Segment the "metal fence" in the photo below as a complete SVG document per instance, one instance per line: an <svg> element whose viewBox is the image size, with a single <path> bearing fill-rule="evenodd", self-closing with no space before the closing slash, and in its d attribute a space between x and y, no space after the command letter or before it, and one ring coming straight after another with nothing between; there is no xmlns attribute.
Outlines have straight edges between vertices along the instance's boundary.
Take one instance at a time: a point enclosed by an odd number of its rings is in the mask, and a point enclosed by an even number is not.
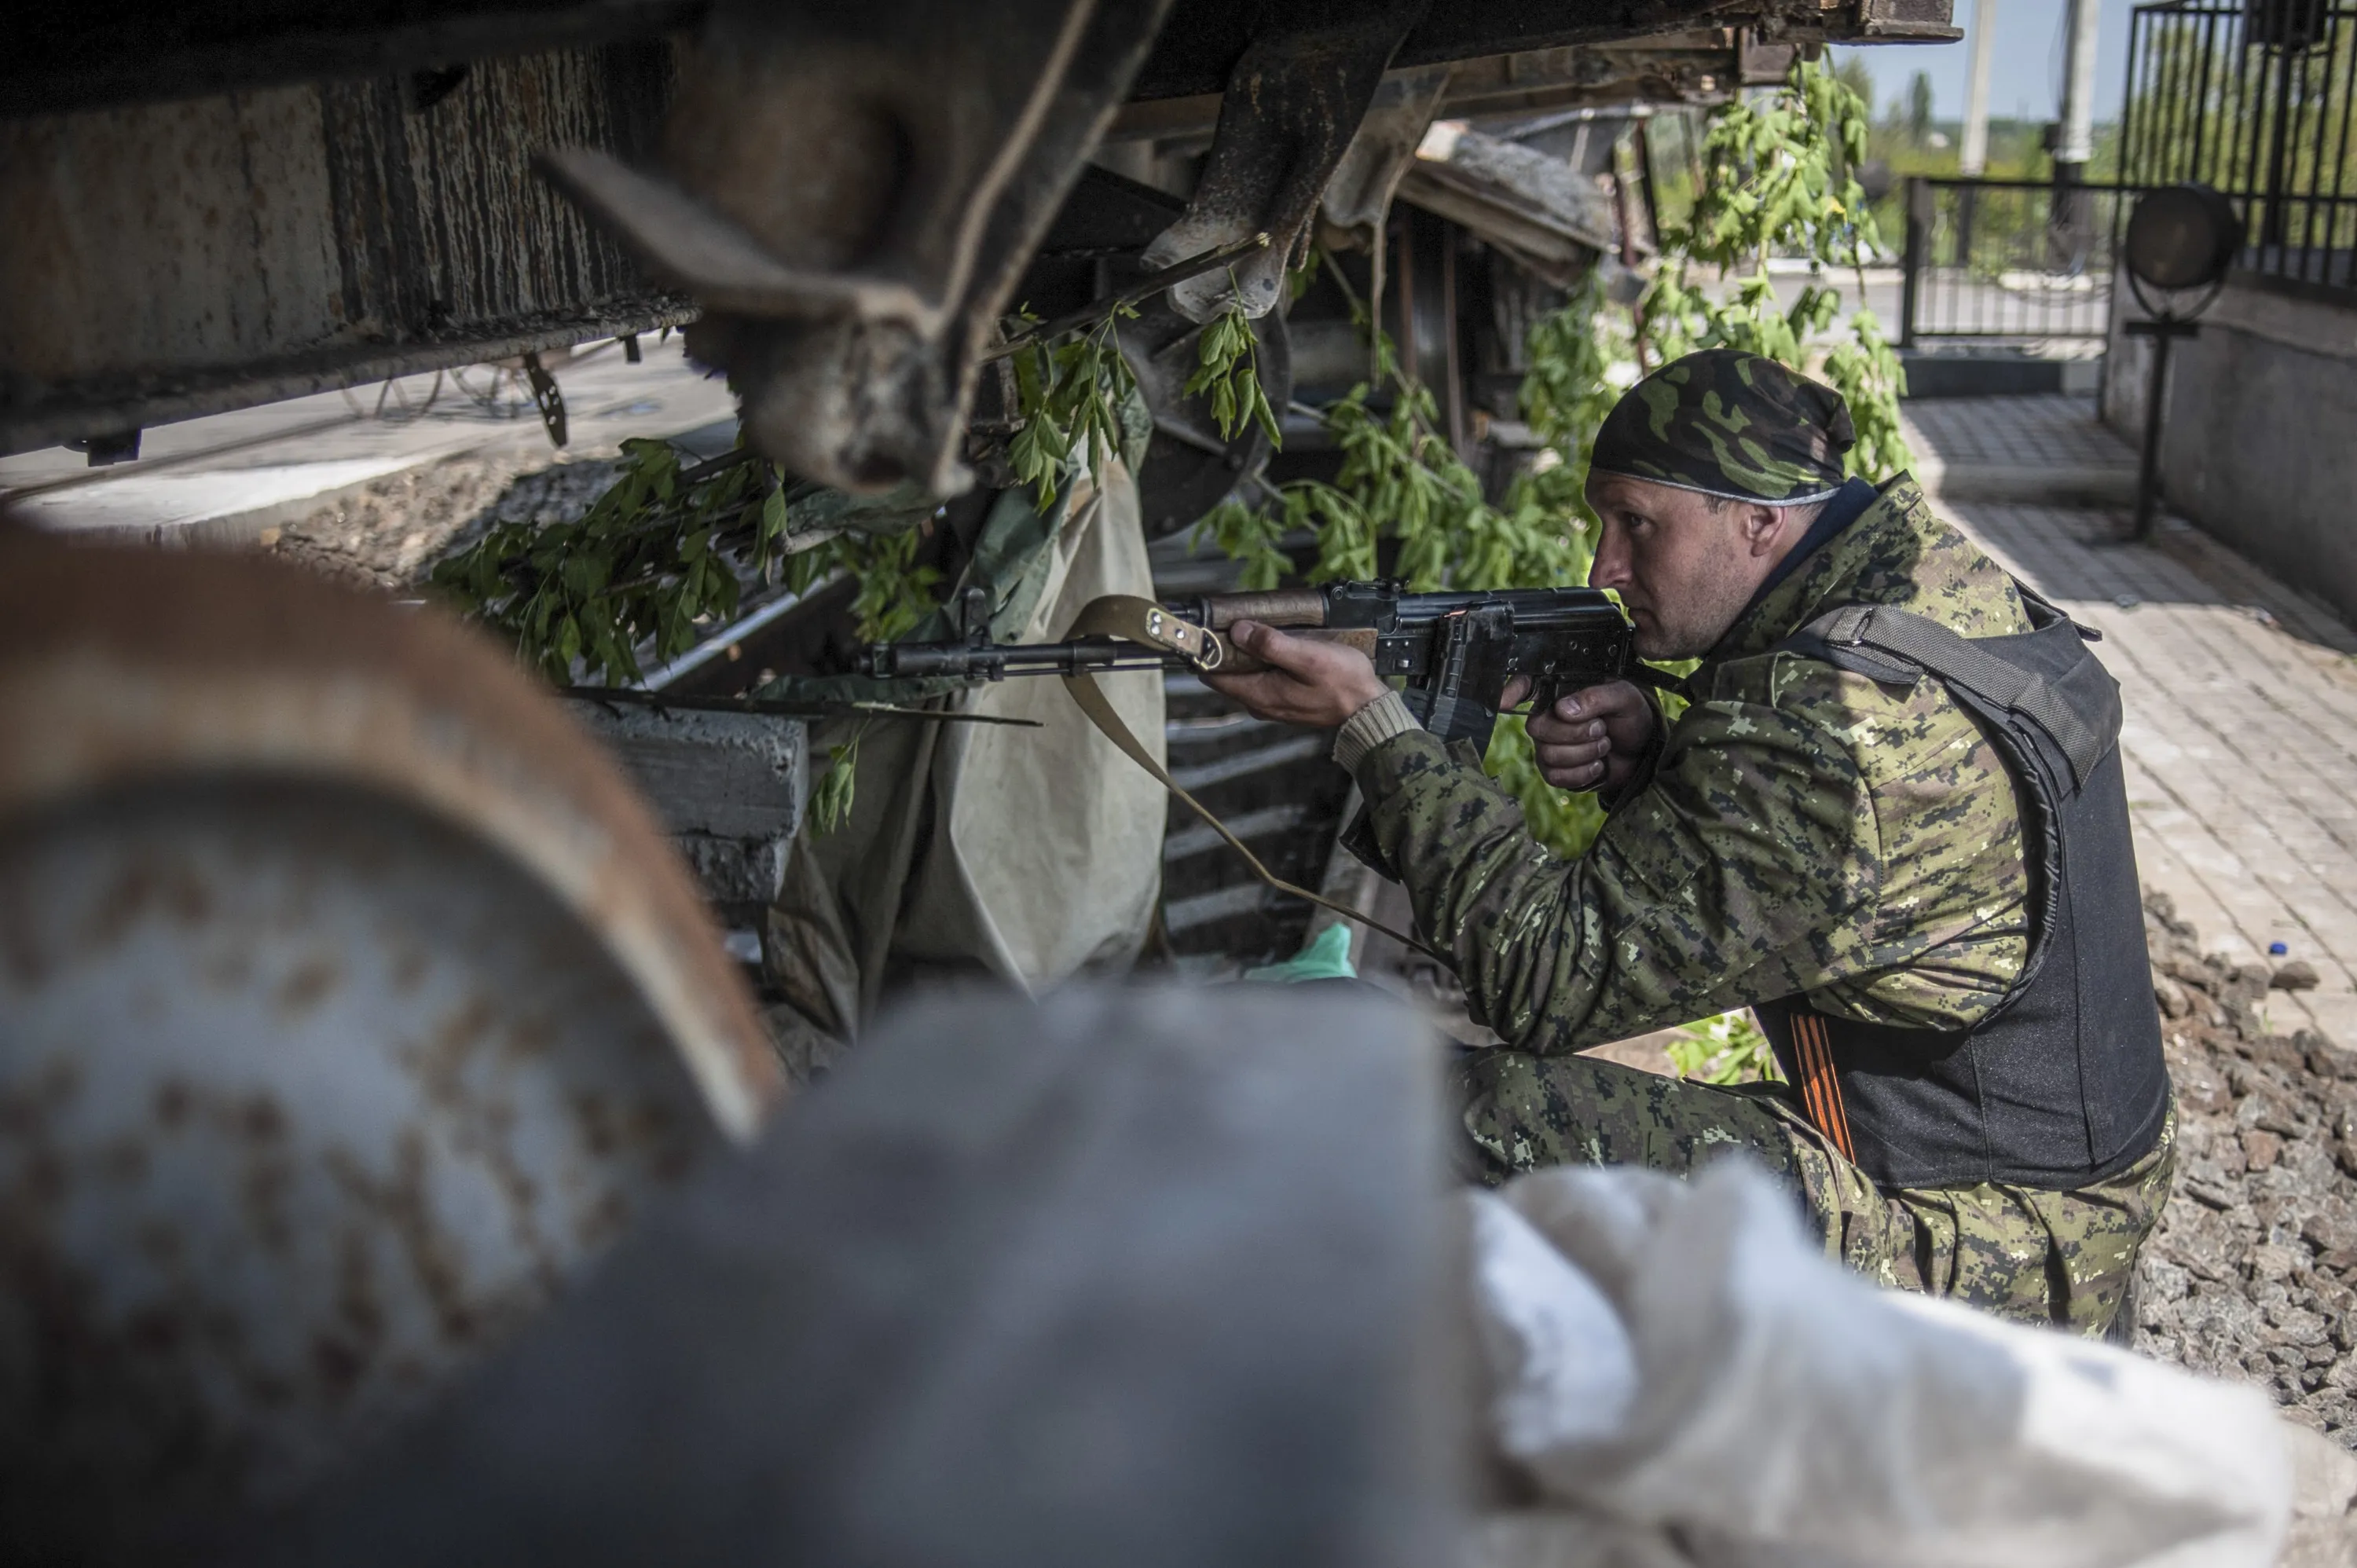
<svg viewBox="0 0 2357 1568"><path fill-rule="evenodd" d="M1907 181L1905 244L1900 322L1903 347L1925 338L2101 338L2108 327L2115 241L2135 188L2115 185L2056 186L2049 182L1912 177Z"/></svg>
<svg viewBox="0 0 2357 1568"><path fill-rule="evenodd" d="M2245 220L2246 247L2238 261L2244 270L2334 290L2357 290L2357 5L2339 0L2173 0L2136 8L2130 36L2130 75L2121 134L2121 177L2131 185L2156 186L2191 180L2211 185L2234 199Z"/></svg>

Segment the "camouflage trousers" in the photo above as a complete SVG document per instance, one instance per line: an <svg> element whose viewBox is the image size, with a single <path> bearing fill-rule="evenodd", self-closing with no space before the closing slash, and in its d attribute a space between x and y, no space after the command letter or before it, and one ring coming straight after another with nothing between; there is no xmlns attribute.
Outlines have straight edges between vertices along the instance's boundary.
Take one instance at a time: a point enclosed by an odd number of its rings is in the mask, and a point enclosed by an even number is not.
<svg viewBox="0 0 2357 1568"><path fill-rule="evenodd" d="M1999 1184L1923 1189L1878 1187L1807 1122L1797 1098L1780 1083L1724 1088L1676 1080L1601 1059L1494 1050L1474 1054L1458 1068L1454 1086L1469 1143L1459 1148L1468 1176L1492 1186L1533 1169L1568 1164L1630 1165L1684 1175L1725 1152L1739 1150L1792 1186L1827 1256L1885 1285L1953 1298L2013 1320L2061 1326L2093 1337L2112 1329L2133 1281L2139 1247L2155 1225L2170 1189L2176 1158L2174 1107L2155 1148L2125 1171L2083 1189L2057 1191Z"/></svg>

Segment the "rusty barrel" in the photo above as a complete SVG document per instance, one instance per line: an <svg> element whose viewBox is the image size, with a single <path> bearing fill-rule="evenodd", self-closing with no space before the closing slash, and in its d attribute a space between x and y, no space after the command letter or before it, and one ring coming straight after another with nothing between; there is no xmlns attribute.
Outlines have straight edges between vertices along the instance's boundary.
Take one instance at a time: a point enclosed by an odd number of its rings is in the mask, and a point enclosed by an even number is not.
<svg viewBox="0 0 2357 1568"><path fill-rule="evenodd" d="M174 1521L285 1498L447 1389L716 1148L751 1137L780 1082L747 993L688 878L610 761L500 651L433 613L352 595L256 559L71 549L21 536L0 540L0 1541L44 1554L118 1555Z"/></svg>

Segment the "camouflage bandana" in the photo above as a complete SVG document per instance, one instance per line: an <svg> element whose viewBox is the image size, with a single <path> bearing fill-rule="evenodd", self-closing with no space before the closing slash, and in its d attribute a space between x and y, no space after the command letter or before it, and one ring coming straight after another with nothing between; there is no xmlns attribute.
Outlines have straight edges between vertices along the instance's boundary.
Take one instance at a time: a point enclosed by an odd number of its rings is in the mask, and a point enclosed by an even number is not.
<svg viewBox="0 0 2357 1568"><path fill-rule="evenodd" d="M1688 354L1637 382L1607 416L1595 441L1590 471L1632 478L1732 499L1783 505L1811 502L1831 495L1845 483L1844 455L1855 442L1855 429L1843 400L1833 390L1762 357L1721 348Z"/></svg>

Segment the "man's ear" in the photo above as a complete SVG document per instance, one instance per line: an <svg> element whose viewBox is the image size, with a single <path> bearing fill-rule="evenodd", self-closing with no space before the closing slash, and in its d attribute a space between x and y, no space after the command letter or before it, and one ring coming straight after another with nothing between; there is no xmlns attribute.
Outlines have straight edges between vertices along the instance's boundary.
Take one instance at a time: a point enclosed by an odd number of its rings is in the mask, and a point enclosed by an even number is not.
<svg viewBox="0 0 2357 1568"><path fill-rule="evenodd" d="M1768 553L1781 541L1781 525L1785 516L1784 510L1760 504L1747 506L1743 527L1749 553L1756 557Z"/></svg>

